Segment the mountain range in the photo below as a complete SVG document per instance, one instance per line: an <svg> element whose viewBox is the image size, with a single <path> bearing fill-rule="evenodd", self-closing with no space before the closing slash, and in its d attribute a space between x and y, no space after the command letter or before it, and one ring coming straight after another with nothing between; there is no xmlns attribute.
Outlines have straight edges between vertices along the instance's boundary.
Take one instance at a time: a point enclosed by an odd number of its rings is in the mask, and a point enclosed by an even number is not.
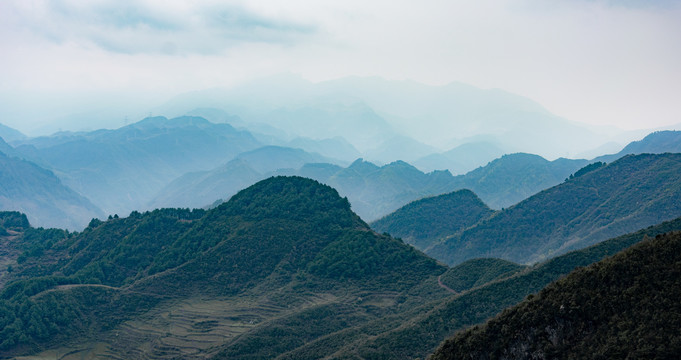
<svg viewBox="0 0 681 360"><path fill-rule="evenodd" d="M36 226L64 228L75 230L80 230L86 225L89 219L103 217L104 213L87 199L63 184L55 174L31 162L7 155L0 151L0 210L14 210L28 214L29 221Z"/></svg>
<svg viewBox="0 0 681 360"><path fill-rule="evenodd" d="M450 264L457 264L474 257L497 257L521 263L531 263L637 229L671 219L681 214L681 180L677 175L681 169L681 154L658 154L629 155L614 162L568 180L561 184L541 192L511 207L501 211L473 226L444 238L425 249L426 253Z"/></svg>
<svg viewBox="0 0 681 360"><path fill-rule="evenodd" d="M340 358L419 358L433 351L441 341L467 326L477 324L580 266L594 263L650 236L681 229L681 218L566 254L530 268L500 260L473 260L449 269L397 239L375 233L350 209L350 203L333 189L313 180L297 177L272 177L247 188L212 210L162 209L102 221L94 219L82 233L33 228L16 213L0 213L3 250L0 254L0 323L1 355L7 357L28 354L43 356L56 353L91 357L132 358L147 356L158 358L274 358L283 359Z"/></svg>

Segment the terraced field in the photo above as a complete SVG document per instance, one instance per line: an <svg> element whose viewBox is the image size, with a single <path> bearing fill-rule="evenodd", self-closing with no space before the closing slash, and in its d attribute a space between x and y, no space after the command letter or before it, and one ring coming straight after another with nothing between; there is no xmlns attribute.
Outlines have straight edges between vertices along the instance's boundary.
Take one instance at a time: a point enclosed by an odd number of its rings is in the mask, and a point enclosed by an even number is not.
<svg viewBox="0 0 681 360"><path fill-rule="evenodd" d="M305 297L301 304L295 307L281 306L268 298L240 297L215 300L190 299L165 304L134 320L126 322L106 334L104 339L74 346L68 346L43 352L34 356L18 358L37 360L53 359L68 360L109 359L205 359L214 354L218 346L231 343L239 336L267 322L311 306L337 301L335 296L323 296Z"/></svg>

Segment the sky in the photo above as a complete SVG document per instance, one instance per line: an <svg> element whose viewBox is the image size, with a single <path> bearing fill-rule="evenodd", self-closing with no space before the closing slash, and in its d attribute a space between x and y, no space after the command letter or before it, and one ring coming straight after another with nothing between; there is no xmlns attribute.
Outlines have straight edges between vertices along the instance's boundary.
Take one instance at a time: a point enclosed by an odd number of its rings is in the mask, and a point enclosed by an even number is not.
<svg viewBox="0 0 681 360"><path fill-rule="evenodd" d="M289 72L315 82L350 76L378 76L393 80L410 80L438 86L457 81L483 88L498 88L533 99L555 114L573 121L596 125L612 125L625 129L662 127L681 123L681 0L644 1L640 0L479 0L475 1L439 0L405 1L401 0L289 1L260 0L238 1L114 0L1 0L0 13L0 122L30 134L53 128L71 114L101 115L114 108L134 118L179 93L217 87L228 87L257 78Z"/></svg>

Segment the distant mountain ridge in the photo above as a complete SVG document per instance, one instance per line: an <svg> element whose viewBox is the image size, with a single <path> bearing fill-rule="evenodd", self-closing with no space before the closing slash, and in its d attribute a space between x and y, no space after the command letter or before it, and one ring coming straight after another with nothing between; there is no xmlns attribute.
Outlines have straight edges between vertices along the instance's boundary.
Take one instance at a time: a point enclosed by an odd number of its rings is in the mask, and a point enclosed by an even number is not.
<svg viewBox="0 0 681 360"><path fill-rule="evenodd" d="M539 193L501 212L473 227L447 238L428 249L426 253L450 264L457 264L468 259L478 257L498 257L520 263L531 263L573 249L586 246L620 234L677 217L681 214L681 179L677 175L681 170L681 154L659 154L627 155L619 160Z"/></svg>
<svg viewBox="0 0 681 360"><path fill-rule="evenodd" d="M593 160L598 161L610 162L630 154L655 153L653 154L666 153L681 153L681 131L658 131L650 134L640 140L631 142L616 154L599 156Z"/></svg>
<svg viewBox="0 0 681 360"><path fill-rule="evenodd" d="M169 119L162 117L154 117L114 130L102 130L86 133L74 133L29 139L15 147L24 157L52 170L69 186L86 196L106 212L127 214L134 209L142 209L157 190L177 177L188 172L212 168L243 152L257 148L261 145L247 132L239 131L227 124L213 124L202 118L188 117Z"/></svg>
<svg viewBox="0 0 681 360"><path fill-rule="evenodd" d="M72 230L81 230L92 218L104 216L101 210L94 205L90 201L63 184L52 172L30 162L6 155L0 151L0 210L13 210L25 213L33 226L48 227L62 227Z"/></svg>

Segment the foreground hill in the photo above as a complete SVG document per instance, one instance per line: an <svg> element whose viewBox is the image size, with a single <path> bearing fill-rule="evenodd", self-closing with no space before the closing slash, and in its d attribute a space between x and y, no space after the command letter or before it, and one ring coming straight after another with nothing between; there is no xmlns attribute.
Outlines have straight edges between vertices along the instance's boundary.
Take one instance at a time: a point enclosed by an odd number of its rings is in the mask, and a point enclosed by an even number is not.
<svg viewBox="0 0 681 360"><path fill-rule="evenodd" d="M257 148L261 145L247 132L237 130L227 124L213 124L202 118L194 117L184 117L169 119L162 117L154 117L114 130L100 130L84 133L60 133L47 137L28 139L15 147L24 157L54 171L66 185L87 197L107 213L117 213L126 214L135 209L142 209L158 190L175 178L191 171L208 170L224 163L240 153Z"/></svg>
<svg viewBox="0 0 681 360"><path fill-rule="evenodd" d="M379 232L387 232L394 236L402 238L406 242L420 249L429 248L433 242L450 235L455 234L467 228L492 215L494 212L490 209L470 190L459 190L454 192L434 197L425 198L408 204L383 218L371 223L372 228Z"/></svg>
<svg viewBox="0 0 681 360"><path fill-rule="evenodd" d="M623 233L671 219L681 215L681 179L678 175L681 171L681 154L663 154L657 155L645 154L627 156L613 163L603 166L544 191L512 207L497 213L491 218L448 238L428 249L426 253L450 264L457 264L471 258L482 257L497 257L520 263L529 263L592 244Z"/></svg>
<svg viewBox="0 0 681 360"><path fill-rule="evenodd" d="M8 156L0 151L0 210L16 210L27 214L29 220L34 226L47 227L61 226L71 230L81 230L93 217L103 217L102 211L85 198L66 186L51 172L31 162Z"/></svg>
<svg viewBox="0 0 681 360"><path fill-rule="evenodd" d="M486 273L493 280L486 284L476 286L474 281L460 281L460 292L448 297L425 302L420 306L401 313L390 315L353 328L340 331L329 336L312 342L278 358L283 359L317 359L321 358L348 359L411 359L424 358L437 349L444 339L453 336L456 332L480 323L522 300L581 266L585 266L608 257L648 237L654 237L665 232L681 230L681 218L603 242L585 249L571 252L518 272L505 270L519 267L510 263L492 260L472 261L462 268L448 270L453 275L464 275L458 270L483 271L470 278L482 279ZM492 268L479 267L483 261L493 264ZM446 273L440 278L444 281Z"/></svg>
<svg viewBox="0 0 681 360"><path fill-rule="evenodd" d="M71 233L60 230L17 229L10 244L21 252L19 256L0 259L14 267L0 293L0 356L34 353L42 349L79 353L88 350L93 357L131 358L143 355L159 358L185 358L214 356L270 358L293 350L308 341L397 312L414 307L425 299L446 296L446 291L438 288L435 278L447 269L401 241L374 233L350 208L349 203L330 187L300 177L278 177L265 180L240 192L229 201L209 211L198 210L166 209L143 213L134 212L127 218L114 217L104 222L95 220L81 233ZM320 326L311 327L307 319L314 319Z"/></svg>
<svg viewBox="0 0 681 360"><path fill-rule="evenodd" d="M681 257L681 231L646 240L612 257L573 272L566 277L550 285L537 294L482 325L458 334L443 344L432 356L432 360L459 359L487 359L510 358L520 359L581 358L676 358L681 351Z"/></svg>

